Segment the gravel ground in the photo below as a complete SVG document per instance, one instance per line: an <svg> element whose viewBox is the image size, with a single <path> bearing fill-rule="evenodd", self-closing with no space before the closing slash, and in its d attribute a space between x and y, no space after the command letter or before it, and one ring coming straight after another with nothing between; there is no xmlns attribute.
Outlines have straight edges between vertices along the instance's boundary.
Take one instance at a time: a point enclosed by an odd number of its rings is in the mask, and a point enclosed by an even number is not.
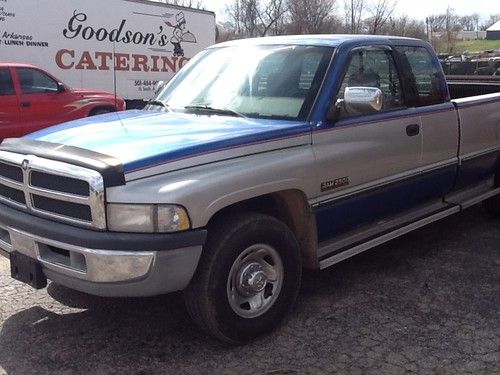
<svg viewBox="0 0 500 375"><path fill-rule="evenodd" d="M500 221L490 220L478 206L381 246L323 271L305 273L298 302L286 321L273 333L245 346L231 347L216 342L199 331L188 318L180 294L141 299L117 299L92 297L51 283L46 290L36 291L10 278L8 260L0 258L0 374L71 374L76 373L157 374L308 374L341 373L355 374L446 373L500 374Z"/></svg>

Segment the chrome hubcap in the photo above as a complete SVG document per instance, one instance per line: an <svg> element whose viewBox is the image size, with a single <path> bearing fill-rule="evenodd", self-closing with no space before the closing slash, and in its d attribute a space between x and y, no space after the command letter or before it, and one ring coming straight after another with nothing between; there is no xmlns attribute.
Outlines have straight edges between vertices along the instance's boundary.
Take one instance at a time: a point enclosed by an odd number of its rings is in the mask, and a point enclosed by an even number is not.
<svg viewBox="0 0 500 375"><path fill-rule="evenodd" d="M240 316L246 318L253 318L262 315L273 305L280 293L283 281L283 265L280 257L277 251L271 246L264 244L255 244L244 250L238 257L233 264L230 271L227 283L227 293L230 305L234 312Z"/></svg>
<svg viewBox="0 0 500 375"><path fill-rule="evenodd" d="M242 268L239 272L240 276L236 279L240 282L236 286L238 290L241 294L250 295L260 292L264 289L268 281L269 281L266 276L261 265L255 262L253 262Z"/></svg>

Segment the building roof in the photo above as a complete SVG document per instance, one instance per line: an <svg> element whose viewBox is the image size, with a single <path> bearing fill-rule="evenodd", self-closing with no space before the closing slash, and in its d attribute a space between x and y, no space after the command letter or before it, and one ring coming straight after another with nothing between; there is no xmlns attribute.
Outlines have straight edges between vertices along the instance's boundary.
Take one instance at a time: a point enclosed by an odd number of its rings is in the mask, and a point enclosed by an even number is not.
<svg viewBox="0 0 500 375"><path fill-rule="evenodd" d="M500 20L498 21L488 28L487 27L486 31L500 31Z"/></svg>

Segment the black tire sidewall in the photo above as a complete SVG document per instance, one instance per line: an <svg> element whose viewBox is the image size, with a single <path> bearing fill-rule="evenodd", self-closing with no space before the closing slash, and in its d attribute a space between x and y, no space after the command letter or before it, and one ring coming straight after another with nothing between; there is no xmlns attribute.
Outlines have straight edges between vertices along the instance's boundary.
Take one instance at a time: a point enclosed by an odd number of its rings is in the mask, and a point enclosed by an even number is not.
<svg viewBox="0 0 500 375"><path fill-rule="evenodd" d="M281 222L273 218L262 215L260 219L248 220L222 237L221 242L216 244L210 244L216 246L218 251L215 251L215 260L209 281L208 298L213 301L214 315L218 328L223 335L237 342L245 342L273 329L277 325L292 306L296 298L300 284L301 266L300 254L297 243L291 231ZM263 314L254 318L244 318L236 314L229 304L227 292L227 282L230 270L235 260L244 250L253 245L260 243L269 245L277 251L283 264L284 276L280 294L271 307Z"/></svg>
<svg viewBox="0 0 500 375"><path fill-rule="evenodd" d="M99 108L92 110L89 115L90 116L95 116L112 112L112 110L105 108Z"/></svg>

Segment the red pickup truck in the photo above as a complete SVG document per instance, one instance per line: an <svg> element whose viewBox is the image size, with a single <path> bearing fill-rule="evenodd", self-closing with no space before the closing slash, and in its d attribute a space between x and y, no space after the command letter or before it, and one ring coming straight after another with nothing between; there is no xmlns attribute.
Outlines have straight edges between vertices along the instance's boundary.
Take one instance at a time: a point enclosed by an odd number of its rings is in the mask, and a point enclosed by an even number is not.
<svg viewBox="0 0 500 375"><path fill-rule="evenodd" d="M0 62L0 141L5 138L18 137L49 126L71 120L88 116L125 109L125 102L111 93L103 91L79 89L72 89L50 74L35 66L26 64Z"/></svg>

